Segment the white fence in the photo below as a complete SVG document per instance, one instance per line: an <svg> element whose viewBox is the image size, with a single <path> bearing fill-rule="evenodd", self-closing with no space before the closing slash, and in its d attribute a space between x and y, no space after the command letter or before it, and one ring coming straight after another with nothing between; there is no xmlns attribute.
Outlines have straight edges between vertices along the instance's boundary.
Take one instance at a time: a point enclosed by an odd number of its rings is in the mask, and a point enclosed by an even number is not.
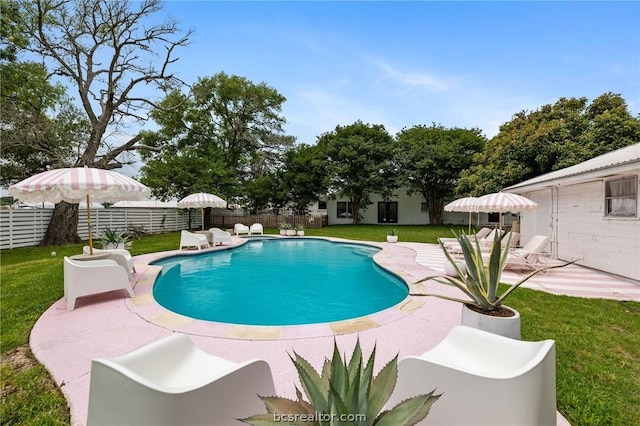
<svg viewBox="0 0 640 426"><path fill-rule="evenodd" d="M106 228L125 230L130 226L142 226L147 233L164 233L197 227L201 225L200 214L191 214L191 223L189 223L189 214L187 210L168 208L109 208L91 210L92 234L97 236ZM0 211L0 249L6 249L38 245L43 238L53 213L53 209L7 209ZM84 240L88 239L88 230L86 210L82 209L79 212L78 235Z"/></svg>

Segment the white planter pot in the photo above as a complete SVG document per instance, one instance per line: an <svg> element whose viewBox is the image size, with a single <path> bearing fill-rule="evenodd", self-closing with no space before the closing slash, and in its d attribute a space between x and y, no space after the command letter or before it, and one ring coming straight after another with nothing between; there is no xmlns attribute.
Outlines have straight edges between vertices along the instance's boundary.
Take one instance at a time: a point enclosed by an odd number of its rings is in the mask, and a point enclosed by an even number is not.
<svg viewBox="0 0 640 426"><path fill-rule="evenodd" d="M111 243L107 243L103 244L103 249L108 250L117 249L118 247L118 243L112 242Z"/></svg>
<svg viewBox="0 0 640 426"><path fill-rule="evenodd" d="M304 236L305 232L303 231L297 231L297 236Z"/></svg>
<svg viewBox="0 0 640 426"><path fill-rule="evenodd" d="M463 305L461 321L462 325L479 329L514 339L521 340L521 322L519 313L513 309L503 305L506 308L512 311L514 315L510 317L502 317L489 315L472 310L467 305Z"/></svg>
<svg viewBox="0 0 640 426"><path fill-rule="evenodd" d="M398 237L397 235L391 236L392 235L387 235L387 242L392 243L396 243L398 241Z"/></svg>
<svg viewBox="0 0 640 426"><path fill-rule="evenodd" d="M444 267L445 273L449 276L454 277L458 277L458 274L456 270L451 263L447 260L446 259L444 263ZM466 263L463 261L457 261L455 262L459 269L464 273L466 273Z"/></svg>
<svg viewBox="0 0 640 426"><path fill-rule="evenodd" d="M285 236L286 234L286 230L282 229L281 231L280 229L280 235Z"/></svg>
<svg viewBox="0 0 640 426"><path fill-rule="evenodd" d="M294 236L296 235L296 231L294 230L286 230L286 235L289 236Z"/></svg>

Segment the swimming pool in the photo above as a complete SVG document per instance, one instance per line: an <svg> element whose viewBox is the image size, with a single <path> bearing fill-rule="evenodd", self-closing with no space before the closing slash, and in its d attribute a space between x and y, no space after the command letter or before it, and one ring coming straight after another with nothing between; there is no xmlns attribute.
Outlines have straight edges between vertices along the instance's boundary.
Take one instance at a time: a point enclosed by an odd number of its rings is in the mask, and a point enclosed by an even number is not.
<svg viewBox="0 0 640 426"><path fill-rule="evenodd" d="M278 326L311 324L345 320L370 314L394 306L408 296L408 288L403 281L375 264L372 256L380 249L360 244L338 243L320 239L278 239L250 240L238 248L195 255L178 256L156 261L152 264L163 267L154 284L153 295L157 302L168 310L197 319L237 324Z"/></svg>

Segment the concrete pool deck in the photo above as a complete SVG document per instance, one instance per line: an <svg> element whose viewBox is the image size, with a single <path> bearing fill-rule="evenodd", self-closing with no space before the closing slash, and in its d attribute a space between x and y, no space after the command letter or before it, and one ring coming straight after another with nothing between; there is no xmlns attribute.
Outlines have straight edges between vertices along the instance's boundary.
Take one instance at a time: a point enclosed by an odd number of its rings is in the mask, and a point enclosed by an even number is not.
<svg viewBox="0 0 640 426"><path fill-rule="evenodd" d="M193 320L168 312L155 303L150 294L156 270L147 264L157 257L179 253L174 251L134 257L137 271L134 275L136 297L129 299L124 290L78 299L75 310L67 312L64 298L53 304L37 321L31 333L30 344L34 355L50 372L69 402L73 425L86 425L91 359L99 357L110 358L124 354L177 332L188 333L197 346L212 354L237 362L261 358L270 364L278 396L294 397L297 374L289 357L294 351L319 369L325 357L331 357L335 338L342 352L350 353L358 337L366 357L376 345L376 371L395 356L402 357L424 353L442 340L453 326L460 324L461 304L436 298L410 296L401 303L382 312L353 320L327 324L278 327L247 327ZM370 243L384 249L375 255L376 262L402 277L414 292L437 291L442 294L459 295L457 290L432 281L415 285L416 281L441 270L444 258L437 245L413 243ZM536 282L532 280L531 287L560 294L628 300L640 300L640 288L636 283L572 265L549 272ZM558 425L567 425L566 420L558 413ZM234 246L244 241L234 237Z"/></svg>

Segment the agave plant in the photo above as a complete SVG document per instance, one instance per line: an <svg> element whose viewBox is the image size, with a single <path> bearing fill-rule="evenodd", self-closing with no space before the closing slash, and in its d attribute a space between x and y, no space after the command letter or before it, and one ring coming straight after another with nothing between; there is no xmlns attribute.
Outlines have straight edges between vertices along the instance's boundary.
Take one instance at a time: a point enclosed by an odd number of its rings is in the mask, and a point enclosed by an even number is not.
<svg viewBox="0 0 640 426"><path fill-rule="evenodd" d="M460 267L452 257L441 241L440 245L447 259L458 273L458 277L435 275L427 277L417 282L422 282L432 279L442 283L451 283L472 300L465 300L444 295L434 294L428 295L472 305L482 310L487 311L495 310L501 306L506 297L522 284L535 275L546 270L562 267L575 262L575 261L554 265L550 265L534 270L515 283L510 285L502 294L498 294L502 273L507 263L509 251L503 249L503 238L508 238L505 247L509 247L511 236L506 237L507 234L495 236L487 262L483 255L478 238L473 234L474 244L468 236L461 233L455 236L460 245L464 258L466 269Z"/></svg>
<svg viewBox="0 0 640 426"><path fill-rule="evenodd" d="M397 381L397 356L383 367L376 377L372 372L375 359L375 346L366 364L364 364L359 338L349 362L343 361L335 341L332 360L325 359L321 372L317 373L308 362L294 351L294 357L290 357L296 368L303 390L309 401L303 399L302 392L296 387L296 400L279 397L260 397L266 405L267 413L255 415L241 421L257 426L283 424L276 416L286 413L287 419L295 424L334 425L360 425L395 426L412 425L426 418L432 405L441 396L431 393L413 397L401 402L390 410L381 411L391 395Z"/></svg>
<svg viewBox="0 0 640 426"><path fill-rule="evenodd" d="M124 243L126 246L128 243L128 238L124 232L120 232L116 229L111 229L107 227L103 230L99 240L104 248L107 244L115 244Z"/></svg>

